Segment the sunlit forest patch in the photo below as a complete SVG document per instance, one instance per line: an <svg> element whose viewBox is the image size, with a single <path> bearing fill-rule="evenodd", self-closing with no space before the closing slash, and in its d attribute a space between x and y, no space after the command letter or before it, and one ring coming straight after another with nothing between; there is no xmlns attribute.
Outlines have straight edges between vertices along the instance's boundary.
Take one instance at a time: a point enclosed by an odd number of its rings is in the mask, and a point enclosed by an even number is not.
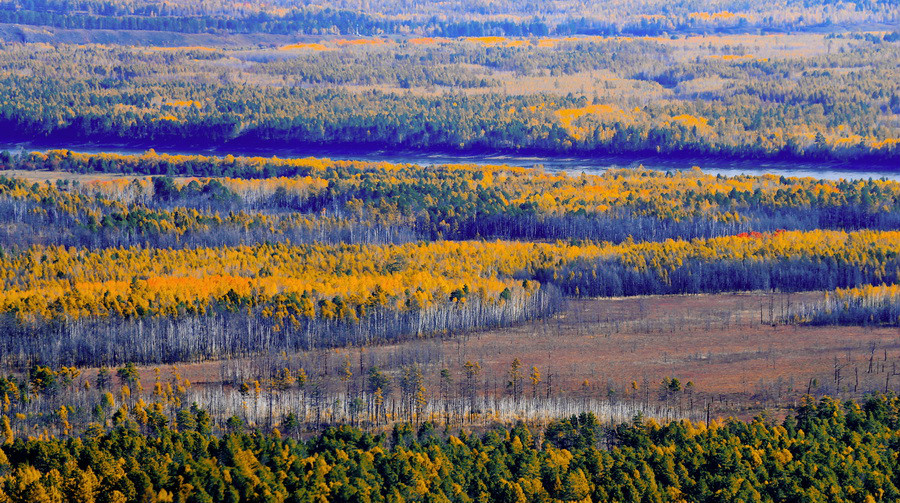
<svg viewBox="0 0 900 503"><path fill-rule="evenodd" d="M291 44L280 47L279 50L285 51L298 50L305 50L320 51L335 50L332 48L330 48L320 43L299 43L295 44Z"/></svg>

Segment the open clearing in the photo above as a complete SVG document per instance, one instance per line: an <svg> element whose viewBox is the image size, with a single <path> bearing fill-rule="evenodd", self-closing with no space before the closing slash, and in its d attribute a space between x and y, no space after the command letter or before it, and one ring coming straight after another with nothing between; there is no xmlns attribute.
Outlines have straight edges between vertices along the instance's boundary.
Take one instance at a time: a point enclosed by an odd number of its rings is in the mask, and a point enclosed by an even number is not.
<svg viewBox="0 0 900 503"><path fill-rule="evenodd" d="M481 365L480 390L489 395L506 393L510 364L515 357L522 361L525 378L524 392L617 400L657 401L661 380L669 376L695 385L690 397L682 397L684 405L700 407L708 400L719 414L751 415L762 408L776 409L794 404L805 393L846 398L885 389L899 390L900 330L880 327L809 327L771 323L794 304L818 300L819 291L798 294L760 293L568 300L566 309L553 318L511 327L456 336L408 341L378 347L325 350L293 355L273 355L270 359L238 360L226 363L208 362L178 365L178 372L197 386L220 386L224 377L265 365L277 366L286 361L302 364L312 378L319 378L328 388L341 389L339 370L344 361L349 360L356 380L375 365L399 381L400 367L414 362L424 366L427 387L434 396L440 387L440 369L450 369L455 383L462 383L464 363L477 360ZM535 365L543 376L534 390L527 376ZM154 374L149 367L142 372L145 389L152 389ZM171 373L171 366L159 366L164 377Z"/></svg>

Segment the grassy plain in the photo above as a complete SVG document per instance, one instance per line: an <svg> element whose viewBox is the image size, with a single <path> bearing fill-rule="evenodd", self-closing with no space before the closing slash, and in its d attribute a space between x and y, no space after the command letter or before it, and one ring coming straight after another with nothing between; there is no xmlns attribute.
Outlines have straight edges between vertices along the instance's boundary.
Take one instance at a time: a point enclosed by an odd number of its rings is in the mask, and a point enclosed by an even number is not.
<svg viewBox="0 0 900 503"><path fill-rule="evenodd" d="M566 308L555 317L512 327L373 347L315 351L291 355L271 355L271 360L303 365L312 380L319 379L325 390L340 391L348 383L341 379L343 366L349 361L354 380L364 387L365 372L375 365L391 378L396 390L403 366L418 363L422 368L430 400L436 400L441 385L441 369L448 369L453 383L447 393L453 395L464 380L463 367L467 361L480 362L479 393L498 399L508 395L510 362L517 357L523 366L525 398L567 397L624 404L677 406L686 415L700 415L708 402L713 415L749 418L765 410L779 415L796 404L805 393L857 399L872 391L900 391L900 332L895 328L873 327L811 327L779 323L782 313L802 302L812 302L822 297L820 291L789 294L759 292L755 293L598 299L568 299ZM140 368L144 388L152 390L157 368L163 376L178 373L193 384L193 390L231 388L233 374L250 371L246 366L261 364L240 359L226 362L212 361ZM684 386L690 381L693 386L673 396L662 397L661 384L665 378L677 378ZM533 367L538 367L541 382L534 387L528 377ZM91 379L96 369L84 373Z"/></svg>

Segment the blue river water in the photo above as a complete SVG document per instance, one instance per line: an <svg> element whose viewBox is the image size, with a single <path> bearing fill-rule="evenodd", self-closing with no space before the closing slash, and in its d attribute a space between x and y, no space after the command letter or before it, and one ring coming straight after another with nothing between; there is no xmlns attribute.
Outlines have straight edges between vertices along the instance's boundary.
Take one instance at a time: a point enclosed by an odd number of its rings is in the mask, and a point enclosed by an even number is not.
<svg viewBox="0 0 900 503"><path fill-rule="evenodd" d="M307 157L327 158L337 160L351 160L417 164L426 166L448 164L502 165L543 168L547 172L564 172L574 175L582 173L599 174L609 169L641 166L664 171L689 170L697 165L707 174L730 176L743 174L758 175L770 173L790 177L809 177L825 179L877 179L884 178L900 182L900 166L871 166L840 163L829 163L753 160L726 161L715 159L691 159L655 157L557 157L498 155L465 155L434 153L375 151L362 152L338 149L305 149L225 147L221 149L160 148L154 149L158 153L193 155L238 155L288 158ZM69 146L35 145L26 143L8 144L0 143L0 151L7 150L11 152L38 151L53 149L69 149L76 152L96 153L142 154L147 150L120 146L78 145Z"/></svg>

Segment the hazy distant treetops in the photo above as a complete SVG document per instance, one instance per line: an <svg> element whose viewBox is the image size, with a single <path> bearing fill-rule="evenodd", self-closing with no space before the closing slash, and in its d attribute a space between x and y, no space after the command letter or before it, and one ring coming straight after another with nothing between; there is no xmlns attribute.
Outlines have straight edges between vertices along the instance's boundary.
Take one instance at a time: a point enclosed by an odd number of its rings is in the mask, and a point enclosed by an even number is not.
<svg viewBox="0 0 900 503"><path fill-rule="evenodd" d="M890 160L899 155L897 121L900 110L900 84L894 76L900 48L881 36L819 40L817 44L836 44L833 52L790 57L745 57L749 51L740 45L708 48L702 38L685 45L645 39L611 38L545 45L528 43L512 47L480 41L439 44L326 44L339 50L205 50L196 47L173 50L93 46L7 45L0 54L0 123L25 140L128 142L154 146L184 142L186 138L198 145L214 146L229 142L252 144L352 145L358 148L398 148L596 154L658 153L728 157L771 157ZM523 79L549 86L539 93L516 82ZM571 82L566 93L548 83Z"/></svg>
<svg viewBox="0 0 900 503"><path fill-rule="evenodd" d="M503 19L505 15L512 19L533 16L557 20L584 16L609 19L619 22L631 16L649 21L656 19L676 20L681 16L708 21L736 21L740 18L752 19L763 13L770 15L780 14L786 18L801 12L816 12L820 17L840 12L846 15L859 15L859 11L871 10L875 12L888 13L896 11L888 0L833 2L817 0L810 2L800 2L788 0L773 2L719 0L711 2L684 0L665 2L661 0L647 0L638 2L623 0L613 0L586 4L570 0L560 0L551 2L500 0L483 0L471 2L456 0L445 2L422 2L411 5L393 0L362 1L358 0L341 0L329 4L338 8L382 13L390 15L416 14L429 15L437 14L482 16ZM315 5L313 1L303 0L277 3Z"/></svg>
<svg viewBox="0 0 900 503"><path fill-rule="evenodd" d="M0 177L0 202L8 230L19 237L12 240L2 239L8 243L31 241L100 246L121 246L151 240L158 246L185 246L191 244L222 244L261 240L341 241L350 227L372 227L340 217L283 211L283 207L307 192L312 184L299 180L259 183L256 191L242 190L241 196L217 181L192 182L178 188L169 179L100 181L85 185L82 191L75 185L30 184ZM261 196L260 188L270 211L255 210ZM244 183L235 179L232 185L239 189ZM374 241L391 240L377 236Z"/></svg>
<svg viewBox="0 0 900 503"><path fill-rule="evenodd" d="M614 34L623 33L652 34L721 30L754 31L761 28L790 31L822 26L888 24L898 21L898 7L889 0L867 0L840 2L786 0L775 2L721 0L713 3L694 0L636 2L620 0L587 4L573 1L545 2L485 1L420 2L413 4L395 1L363 2L356 1L332 2L326 7L311 1L281 1L261 3L218 1L188 2L89 0L66 2L54 0L9 0L0 5L0 20L14 23L79 28L162 30L190 33L284 33L373 35L382 33L457 36L574 34Z"/></svg>

